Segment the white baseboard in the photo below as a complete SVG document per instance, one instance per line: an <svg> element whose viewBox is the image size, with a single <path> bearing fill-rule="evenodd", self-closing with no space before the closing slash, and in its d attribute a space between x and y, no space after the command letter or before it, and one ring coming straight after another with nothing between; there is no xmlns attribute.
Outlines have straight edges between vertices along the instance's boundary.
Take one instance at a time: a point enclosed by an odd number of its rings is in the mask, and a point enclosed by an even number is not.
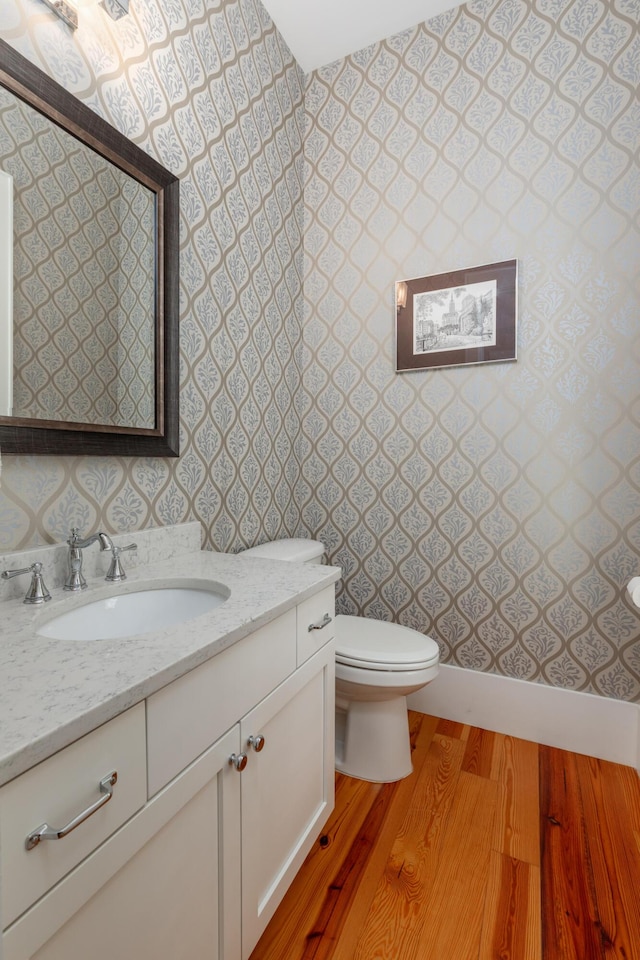
<svg viewBox="0 0 640 960"><path fill-rule="evenodd" d="M634 767L640 772L640 705L599 696L442 664L438 677L424 688L408 697L408 705L412 709L446 719Z"/></svg>

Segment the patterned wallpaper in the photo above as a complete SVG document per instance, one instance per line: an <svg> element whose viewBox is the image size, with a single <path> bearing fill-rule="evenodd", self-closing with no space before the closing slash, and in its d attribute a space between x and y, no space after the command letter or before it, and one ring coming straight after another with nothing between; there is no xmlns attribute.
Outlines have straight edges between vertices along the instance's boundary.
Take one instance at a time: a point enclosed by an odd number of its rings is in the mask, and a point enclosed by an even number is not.
<svg viewBox="0 0 640 960"><path fill-rule="evenodd" d="M624 584L640 567L639 303L633 280L640 268L638 138L640 133L638 0L475 0L314 73L306 90L305 285L301 458L303 475L296 491L304 520L345 571L339 609L408 624L437 637L447 663L627 699L640 699L640 620L625 596ZM520 262L518 362L394 374L393 309L394 281L514 258Z"/></svg>
<svg viewBox="0 0 640 960"><path fill-rule="evenodd" d="M33 0L0 0L1 34L178 174L182 181L182 450L180 461L68 458L4 458L0 504L0 547L63 539L71 525L123 531L195 518L202 521L210 548L230 550L265 539L302 533L321 537L345 572L339 608L411 624L436 636L449 663L627 699L640 699L640 622L623 595L624 584L638 569L638 304L632 281L640 253L632 222L638 201L638 0L499 0L469 4L312 74L306 84L258 0L134 0L131 16L113 24L92 10L73 39ZM514 257L521 271L518 363L395 375L393 371L393 281Z"/></svg>
<svg viewBox="0 0 640 960"><path fill-rule="evenodd" d="M155 252L149 238L156 226L153 194L6 90L0 88L0 168L12 176L14 188L14 346L13 416L147 428L155 424L153 326Z"/></svg>
<svg viewBox="0 0 640 960"><path fill-rule="evenodd" d="M181 454L180 460L66 457L4 457L0 498L0 548L64 540L73 525L87 532L101 527L118 532L196 519L202 521L208 547L231 551L266 538L296 534L299 520L292 490L300 469L292 448L300 424L294 401L300 382L292 353L300 338L302 190L303 76L258 0L134 0L130 15L114 23L99 7L79 9L80 28L73 34L37 0L0 0L0 35L181 178Z"/></svg>

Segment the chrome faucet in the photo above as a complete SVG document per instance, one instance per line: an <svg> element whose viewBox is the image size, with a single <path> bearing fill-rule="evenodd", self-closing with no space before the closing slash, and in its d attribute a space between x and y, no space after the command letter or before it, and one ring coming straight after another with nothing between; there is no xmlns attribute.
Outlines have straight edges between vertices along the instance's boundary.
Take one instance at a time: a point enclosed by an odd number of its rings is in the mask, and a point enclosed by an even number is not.
<svg viewBox="0 0 640 960"><path fill-rule="evenodd" d="M30 566L25 568L6 570L0 575L3 579L7 580L25 573L32 573L31 581L23 602L26 604L39 604L50 600L51 596L44 582L42 572L42 562L36 561Z"/></svg>
<svg viewBox="0 0 640 960"><path fill-rule="evenodd" d="M72 528L70 537L67 542L69 546L69 572L64 587L64 591L78 591L87 588L87 583L82 573L83 556L82 550L97 541L99 542L101 551L113 551L113 544L107 533L99 532L85 539L81 539L76 528Z"/></svg>

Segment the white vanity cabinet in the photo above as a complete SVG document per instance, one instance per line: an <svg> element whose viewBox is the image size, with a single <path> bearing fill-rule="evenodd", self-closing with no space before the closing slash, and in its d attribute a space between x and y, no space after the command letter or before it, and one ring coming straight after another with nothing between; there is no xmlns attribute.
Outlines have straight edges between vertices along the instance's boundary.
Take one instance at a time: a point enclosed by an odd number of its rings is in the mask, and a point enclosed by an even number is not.
<svg viewBox="0 0 640 960"><path fill-rule="evenodd" d="M128 806L113 810L123 779L119 770L113 798L63 840L42 841L34 851L19 851L31 866L43 860L46 868L30 895L11 891L15 876L3 869L0 903L14 904L4 926L2 960L139 960L246 960L333 807L334 761L334 648L331 625L309 632L312 622L334 614L332 586L269 623L132 708L40 765L49 765L48 780L55 795L57 765L81 743L84 756L92 756L92 772L117 763L115 748L98 757L111 727L118 743L135 744L143 775L143 797L140 788L140 770L131 773ZM0 826L11 834L4 797L39 770L38 766L0 789ZM40 819L55 818L45 795ZM57 872L48 862L59 857L65 861ZM105 825L104 816L111 806L111 821ZM140 735L147 757L140 756Z"/></svg>

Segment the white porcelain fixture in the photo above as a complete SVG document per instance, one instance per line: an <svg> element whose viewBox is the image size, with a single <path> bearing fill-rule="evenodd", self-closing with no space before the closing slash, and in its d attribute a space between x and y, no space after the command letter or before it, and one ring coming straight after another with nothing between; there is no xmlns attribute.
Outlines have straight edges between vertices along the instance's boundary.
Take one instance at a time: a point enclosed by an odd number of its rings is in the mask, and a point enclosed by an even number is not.
<svg viewBox="0 0 640 960"><path fill-rule="evenodd" d="M409 775L412 769L407 713L406 696L422 688L438 675L439 648L434 640L407 627L383 621L339 614L335 620L336 658L336 768L343 773L372 782L392 782ZM247 550L245 554L264 558L313 563L323 562L324 546L318 541L293 538L275 541Z"/></svg>
<svg viewBox="0 0 640 960"><path fill-rule="evenodd" d="M221 605L230 595L229 589L217 583L190 580L159 587L138 584L136 590L129 592L120 592L86 603L43 622L36 631L39 636L62 640L78 640L82 641L107 640L130 637L168 628L191 620Z"/></svg>

